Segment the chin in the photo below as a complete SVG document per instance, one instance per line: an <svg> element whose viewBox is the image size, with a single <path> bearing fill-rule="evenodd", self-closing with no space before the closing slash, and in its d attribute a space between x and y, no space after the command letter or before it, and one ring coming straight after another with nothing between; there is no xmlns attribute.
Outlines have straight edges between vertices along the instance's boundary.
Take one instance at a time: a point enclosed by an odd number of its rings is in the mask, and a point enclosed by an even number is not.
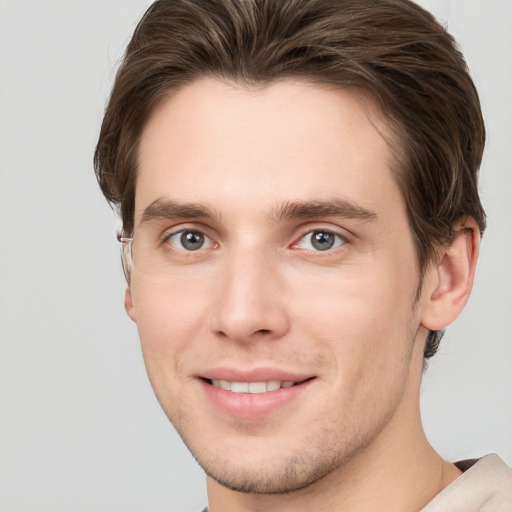
<svg viewBox="0 0 512 512"><path fill-rule="evenodd" d="M224 487L234 491L242 493L271 495L291 493L311 486L337 470L352 456L353 452L348 453L339 446L333 449L327 447L317 440L314 445L310 442L303 443L300 449L293 453L285 453L269 443L252 452L255 456L251 456L250 452L242 450L224 450L220 442L215 448L219 451L215 453L210 449L197 449L184 439L191 453L208 476Z"/></svg>

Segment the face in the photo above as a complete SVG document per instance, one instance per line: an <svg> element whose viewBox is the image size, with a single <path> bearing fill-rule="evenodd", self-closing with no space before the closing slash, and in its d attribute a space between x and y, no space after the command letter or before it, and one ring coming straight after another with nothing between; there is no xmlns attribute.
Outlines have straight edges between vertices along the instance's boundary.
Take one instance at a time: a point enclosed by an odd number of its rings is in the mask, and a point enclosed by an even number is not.
<svg viewBox="0 0 512 512"><path fill-rule="evenodd" d="M211 477L229 488L247 492L275 493L304 487L342 468L345 462L370 449L392 428L400 436L399 411L407 407L414 342L426 334L420 325L421 301L415 302L419 273L402 197L392 176L390 150L380 134L386 130L375 108L354 93L285 80L260 88L247 88L210 79L198 81L176 92L157 108L144 130L140 146L131 285L127 293L127 311L138 326L146 367L160 404L196 458Z"/></svg>

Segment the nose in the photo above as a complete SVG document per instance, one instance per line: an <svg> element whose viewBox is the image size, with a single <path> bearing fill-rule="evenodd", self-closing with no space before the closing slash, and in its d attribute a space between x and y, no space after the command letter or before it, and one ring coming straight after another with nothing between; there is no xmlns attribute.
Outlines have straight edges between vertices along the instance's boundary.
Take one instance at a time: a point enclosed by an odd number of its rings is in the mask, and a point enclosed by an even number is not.
<svg viewBox="0 0 512 512"><path fill-rule="evenodd" d="M289 318L287 310L286 288L279 271L279 264L271 254L266 254L254 247L231 254L223 263L223 269L219 274L217 300L210 313L209 326L215 335L239 342L244 342L254 340L258 338L277 339L285 335L289 328Z"/></svg>

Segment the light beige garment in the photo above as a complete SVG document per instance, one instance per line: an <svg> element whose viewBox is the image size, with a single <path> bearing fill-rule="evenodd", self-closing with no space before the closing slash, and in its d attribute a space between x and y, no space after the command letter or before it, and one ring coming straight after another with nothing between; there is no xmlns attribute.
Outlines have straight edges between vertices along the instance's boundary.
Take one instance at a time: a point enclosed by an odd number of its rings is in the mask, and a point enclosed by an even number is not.
<svg viewBox="0 0 512 512"><path fill-rule="evenodd" d="M484 457L478 461L438 495L424 508L419 512L512 512L512 471L495 453Z"/></svg>

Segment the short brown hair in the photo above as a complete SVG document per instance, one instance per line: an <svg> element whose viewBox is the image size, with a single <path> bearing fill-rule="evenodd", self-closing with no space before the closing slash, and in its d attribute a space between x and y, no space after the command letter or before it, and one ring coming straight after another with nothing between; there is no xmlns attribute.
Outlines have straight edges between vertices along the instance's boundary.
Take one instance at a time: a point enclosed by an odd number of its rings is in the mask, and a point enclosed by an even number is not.
<svg viewBox="0 0 512 512"><path fill-rule="evenodd" d="M405 202L421 271L434 259L437 247L450 241L456 223L472 216L483 233L486 217L478 195L478 173L485 141L485 130L477 92L462 55L453 39L432 15L409 0L159 0L150 7L136 28L115 81L103 122L94 160L98 181L106 199L120 209L124 232L129 236L133 231L138 146L142 131L152 111L170 92L199 78L209 76L250 84L261 84L292 77L343 88L357 88L377 101L395 136L390 144L396 161L395 177ZM425 350L425 358L435 354L441 333L430 332Z"/></svg>

